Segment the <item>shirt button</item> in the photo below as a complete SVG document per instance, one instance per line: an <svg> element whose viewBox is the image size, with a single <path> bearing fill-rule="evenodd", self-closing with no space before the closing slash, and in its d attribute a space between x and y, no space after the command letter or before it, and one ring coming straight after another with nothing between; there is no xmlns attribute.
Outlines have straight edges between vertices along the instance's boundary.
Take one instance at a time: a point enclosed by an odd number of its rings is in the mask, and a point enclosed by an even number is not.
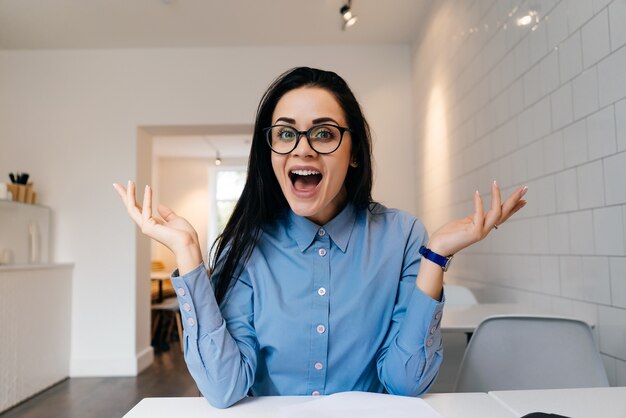
<svg viewBox="0 0 626 418"><path fill-rule="evenodd" d="M440 311L436 313L435 318L436 320L440 320L442 315L441 312L442 311Z"/></svg>
<svg viewBox="0 0 626 418"><path fill-rule="evenodd" d="M323 334L324 333L326 329L324 325L320 324L317 327L317 331L319 334Z"/></svg>
<svg viewBox="0 0 626 418"><path fill-rule="evenodd" d="M316 390L312 392L311 395L314 396L319 396L320 394L320 392Z"/></svg>
<svg viewBox="0 0 626 418"><path fill-rule="evenodd" d="M321 229L318 232L319 236L323 236L327 233L326 232L323 228L319 228Z"/></svg>
<svg viewBox="0 0 626 418"><path fill-rule="evenodd" d="M426 346L429 347L431 347L433 343L433 340L432 339L428 339L426 342Z"/></svg>
<svg viewBox="0 0 626 418"><path fill-rule="evenodd" d="M187 321L188 325L193 327L195 325L195 321L194 318L190 317Z"/></svg>
<svg viewBox="0 0 626 418"><path fill-rule="evenodd" d="M189 312L191 309L191 307L189 303L184 303L183 305L183 309L187 312Z"/></svg>
<svg viewBox="0 0 626 418"><path fill-rule="evenodd" d="M434 326L430 329L430 333L431 335L435 333L436 329L436 326Z"/></svg>
<svg viewBox="0 0 626 418"><path fill-rule="evenodd" d="M322 248L321 247L318 251L318 254L322 257L324 257L325 256L327 252L326 249Z"/></svg>
<svg viewBox="0 0 626 418"><path fill-rule="evenodd" d="M323 296L326 294L326 289L322 287L318 289L318 295Z"/></svg>
<svg viewBox="0 0 626 418"><path fill-rule="evenodd" d="M181 296L185 296L186 293L184 288L178 288L177 291L178 295Z"/></svg>
<svg viewBox="0 0 626 418"><path fill-rule="evenodd" d="M314 366L316 370L322 370L323 368L323 364L320 362L316 362Z"/></svg>

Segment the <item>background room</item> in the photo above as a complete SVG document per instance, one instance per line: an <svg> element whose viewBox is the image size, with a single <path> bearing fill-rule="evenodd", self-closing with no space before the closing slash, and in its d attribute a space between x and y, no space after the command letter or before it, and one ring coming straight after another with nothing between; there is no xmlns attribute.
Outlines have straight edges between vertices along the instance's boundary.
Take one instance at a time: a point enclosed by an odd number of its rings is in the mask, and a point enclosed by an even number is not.
<svg viewBox="0 0 626 418"><path fill-rule="evenodd" d="M0 411L65 378L135 376L153 363L155 356L151 341L151 260L160 259L171 269L172 258L142 236L129 219L110 184L135 179L140 187L153 182L157 198L198 224L206 244L216 232L215 163L219 153L223 168L245 168L247 140L260 96L274 77L293 66L306 65L336 71L350 83L373 129L375 169L374 199L417 215L432 232L446 220L469 214L473 190L486 194L495 178L507 194L517 185L527 185L529 206L486 241L457 256L445 280L471 288L479 302L520 302L563 315L582 315L594 324L594 334L611 385L626 386L626 160L626 1L498 0L391 1L355 0L352 6L360 21L349 30L341 31L340 0L305 1L277 0L271 2L158 0L77 3L64 0L44 2L8 0L0 2L0 179L9 183L8 172L29 172L39 204L50 209L49 259L34 265L0 265L0 336L0 367L7 374L25 343L30 351L49 342L36 338L20 342L22 328L48 314L59 319L59 347L54 356L55 370L25 386L1 385ZM57 280L54 302L36 315L15 301L37 297L38 285L24 287L27 278L41 280ZM5 247L19 254L7 233L15 208L0 200L0 254Z"/></svg>

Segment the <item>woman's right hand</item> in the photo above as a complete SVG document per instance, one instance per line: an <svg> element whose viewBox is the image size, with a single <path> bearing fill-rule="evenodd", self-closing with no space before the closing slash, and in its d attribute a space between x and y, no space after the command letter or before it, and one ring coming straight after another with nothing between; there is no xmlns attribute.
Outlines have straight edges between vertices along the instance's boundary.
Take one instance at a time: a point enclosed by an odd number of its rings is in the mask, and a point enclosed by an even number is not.
<svg viewBox="0 0 626 418"><path fill-rule="evenodd" d="M150 187L146 186L143 199L143 208L137 205L134 181L129 181L127 188L115 183L112 184L126 207L129 214L132 219L145 235L163 244L175 254L181 275L193 269L202 262L201 252L197 232L187 220L177 215L169 208L160 204L157 209L162 219L154 218L152 214L152 191Z"/></svg>

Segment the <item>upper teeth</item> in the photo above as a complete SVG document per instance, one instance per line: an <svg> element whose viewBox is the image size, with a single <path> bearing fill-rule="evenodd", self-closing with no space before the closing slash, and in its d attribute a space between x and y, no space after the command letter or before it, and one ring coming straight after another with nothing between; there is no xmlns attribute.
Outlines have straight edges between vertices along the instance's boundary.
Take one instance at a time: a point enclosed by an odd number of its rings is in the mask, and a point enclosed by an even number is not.
<svg viewBox="0 0 626 418"><path fill-rule="evenodd" d="M315 175L320 174L320 172L319 171L311 170L292 170L292 173L298 175L302 176Z"/></svg>

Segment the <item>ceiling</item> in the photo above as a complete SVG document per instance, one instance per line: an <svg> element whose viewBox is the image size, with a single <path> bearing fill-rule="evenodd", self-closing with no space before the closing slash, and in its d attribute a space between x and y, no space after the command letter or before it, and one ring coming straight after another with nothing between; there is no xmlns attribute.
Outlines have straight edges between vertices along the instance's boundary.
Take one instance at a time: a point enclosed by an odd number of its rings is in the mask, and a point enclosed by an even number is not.
<svg viewBox="0 0 626 418"><path fill-rule="evenodd" d="M0 50L65 49L172 48L207 47L260 46L411 44L418 38L420 28L427 17L431 0L352 0L352 11L359 19L355 25L346 31L341 30L342 20L339 10L348 0L43 0L0 0ZM215 158L215 149L219 149L222 158L245 158L249 149L249 135L210 136L194 134L163 134L155 136L154 152L157 157L196 157Z"/></svg>
<svg viewBox="0 0 626 418"><path fill-rule="evenodd" d="M0 49L88 49L111 48L160 48L250 46L276 46L354 44L410 44L416 39L431 2L427 0L352 0L352 11L360 20L346 32L341 30L342 19L339 10L346 0L43 0L0 0Z"/></svg>

